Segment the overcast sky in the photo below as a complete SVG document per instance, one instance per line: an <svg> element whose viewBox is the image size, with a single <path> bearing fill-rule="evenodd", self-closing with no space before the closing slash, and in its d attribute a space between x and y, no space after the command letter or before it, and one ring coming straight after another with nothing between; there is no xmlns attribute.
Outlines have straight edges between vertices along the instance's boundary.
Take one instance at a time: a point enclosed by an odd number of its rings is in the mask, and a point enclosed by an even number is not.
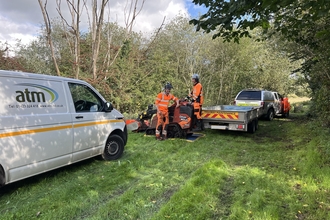
<svg viewBox="0 0 330 220"><path fill-rule="evenodd" d="M6 42L13 46L17 39L19 39L24 43L30 42L32 38L39 34L40 28L44 22L38 0L0 0L0 39L1 43ZM191 0L145 0L145 2L141 12L137 17L134 27L134 31L140 31L143 33L149 33L157 28L161 25L165 15L168 23L171 19L180 14L195 18L204 10L191 3ZM125 6L127 9L127 2L131 2L131 0L109 0L110 12L110 22L117 22L124 27L125 15ZM47 8L50 18L54 18L59 17L56 7L56 0L48 0L47 4ZM70 20L67 5L63 4L66 0L62 0L62 4L61 9L68 20ZM87 27L87 17L81 19L81 27ZM91 0L87 0L89 5L91 5ZM106 13L105 17L108 17L109 13ZM137 0L140 4L142 0ZM128 13L126 9L126 16Z"/></svg>

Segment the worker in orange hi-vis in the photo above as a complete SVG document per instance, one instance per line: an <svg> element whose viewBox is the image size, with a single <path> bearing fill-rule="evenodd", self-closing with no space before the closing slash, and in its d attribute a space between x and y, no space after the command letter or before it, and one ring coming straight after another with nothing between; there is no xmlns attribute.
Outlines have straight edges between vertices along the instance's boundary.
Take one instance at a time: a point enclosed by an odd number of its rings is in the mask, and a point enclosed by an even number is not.
<svg viewBox="0 0 330 220"><path fill-rule="evenodd" d="M196 123L196 128L192 130L197 131L203 130L203 125L201 115L202 107L204 99L203 94L203 89L202 85L199 81L199 75L197 74L193 74L192 77L193 88L190 95L189 95L193 102L195 119Z"/></svg>
<svg viewBox="0 0 330 220"><path fill-rule="evenodd" d="M172 100L176 102L176 107L179 107L179 99L172 94L170 92L173 87L172 86L169 82L167 83L166 83L164 87L164 91L159 93L155 101L155 104L157 108L157 117L158 119L156 129L156 139L158 140L162 140L167 139L167 130L169 122L169 117L168 106L170 102L170 100Z"/></svg>

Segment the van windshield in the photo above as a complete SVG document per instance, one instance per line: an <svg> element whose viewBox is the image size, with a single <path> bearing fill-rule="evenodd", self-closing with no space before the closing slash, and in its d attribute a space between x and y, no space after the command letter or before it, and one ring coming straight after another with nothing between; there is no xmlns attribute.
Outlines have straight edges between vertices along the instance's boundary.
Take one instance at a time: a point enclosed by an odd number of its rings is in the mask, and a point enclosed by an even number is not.
<svg viewBox="0 0 330 220"><path fill-rule="evenodd" d="M237 100L261 100L261 91L243 91L238 95Z"/></svg>

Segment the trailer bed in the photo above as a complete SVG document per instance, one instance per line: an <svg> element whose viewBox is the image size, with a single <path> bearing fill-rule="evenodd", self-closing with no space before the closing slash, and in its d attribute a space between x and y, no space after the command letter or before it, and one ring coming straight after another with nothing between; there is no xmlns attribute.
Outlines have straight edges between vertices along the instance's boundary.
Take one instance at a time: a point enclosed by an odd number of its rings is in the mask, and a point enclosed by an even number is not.
<svg viewBox="0 0 330 220"><path fill-rule="evenodd" d="M258 126L258 107L250 106L244 106L222 105L218 105L216 106L202 107L202 115L201 115L203 122L204 128L218 129L223 130L245 131L248 132L253 133L257 130Z"/></svg>

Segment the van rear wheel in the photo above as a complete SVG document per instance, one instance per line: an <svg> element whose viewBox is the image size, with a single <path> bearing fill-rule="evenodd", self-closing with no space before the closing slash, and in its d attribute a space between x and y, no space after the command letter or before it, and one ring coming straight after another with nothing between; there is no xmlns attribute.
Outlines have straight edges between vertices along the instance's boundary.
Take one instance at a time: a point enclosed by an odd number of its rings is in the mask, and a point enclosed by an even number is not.
<svg viewBox="0 0 330 220"><path fill-rule="evenodd" d="M102 157L103 159L108 161L111 160L115 160L119 158L120 158L123 153L124 149L124 142L122 138L118 135L111 135L108 139L106 143Z"/></svg>

